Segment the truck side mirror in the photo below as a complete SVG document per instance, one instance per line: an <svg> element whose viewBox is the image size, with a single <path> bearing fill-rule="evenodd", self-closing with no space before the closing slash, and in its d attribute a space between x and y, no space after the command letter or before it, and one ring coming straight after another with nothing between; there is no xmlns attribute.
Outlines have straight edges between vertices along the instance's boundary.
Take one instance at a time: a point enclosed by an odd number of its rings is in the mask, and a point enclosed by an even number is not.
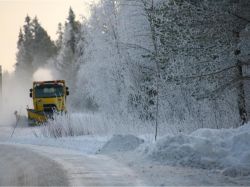
<svg viewBox="0 0 250 187"><path fill-rule="evenodd" d="M32 99L33 93L32 95L33 89L30 89L30 96Z"/></svg>
<svg viewBox="0 0 250 187"><path fill-rule="evenodd" d="M69 88L67 86L66 88L66 94L68 97L69 94L69 90L68 92Z"/></svg>

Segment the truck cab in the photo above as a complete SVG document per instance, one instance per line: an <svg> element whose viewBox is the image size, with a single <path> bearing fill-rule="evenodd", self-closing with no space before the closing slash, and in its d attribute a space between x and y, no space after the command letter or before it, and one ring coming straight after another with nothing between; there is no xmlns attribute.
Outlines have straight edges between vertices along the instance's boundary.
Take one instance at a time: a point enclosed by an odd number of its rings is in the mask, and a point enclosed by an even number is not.
<svg viewBox="0 0 250 187"><path fill-rule="evenodd" d="M32 123L41 123L45 122L51 115L52 117L55 112L66 112L66 101L68 94L69 96L68 86L67 88L64 80L56 80L54 81L44 81L36 82L38 81L33 82L33 87L30 91L30 96L33 100L33 103L34 109L27 109L28 115L28 120Z"/></svg>

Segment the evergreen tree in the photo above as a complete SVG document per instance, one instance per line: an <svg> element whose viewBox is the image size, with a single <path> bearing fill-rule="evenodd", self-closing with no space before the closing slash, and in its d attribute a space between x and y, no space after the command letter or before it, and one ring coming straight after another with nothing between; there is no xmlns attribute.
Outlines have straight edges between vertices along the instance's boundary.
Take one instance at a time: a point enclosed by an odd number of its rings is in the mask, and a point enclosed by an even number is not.
<svg viewBox="0 0 250 187"><path fill-rule="evenodd" d="M65 24L64 32L61 32L60 34L64 33L63 34L61 45L61 47L58 53L57 59L56 66L63 79L65 79L68 83L70 88L74 90L76 76L79 66L79 61L77 61L77 60L79 56L77 52L77 45L79 41L80 41L82 37L80 34L80 26L81 26L79 22L75 20L75 15L72 9L70 7L69 12L69 14L67 20Z"/></svg>
<svg viewBox="0 0 250 187"><path fill-rule="evenodd" d="M23 32L21 28L20 27L18 38L17 47L19 50L19 47L23 44L24 38Z"/></svg>
<svg viewBox="0 0 250 187"><path fill-rule="evenodd" d="M68 36L67 40L69 41L66 41L68 46L70 47L73 53L75 53L77 41L78 36L80 27L80 23L79 22L75 20L75 14L70 6L69 12L68 19L67 17L68 22L66 26L68 30Z"/></svg>
<svg viewBox="0 0 250 187"><path fill-rule="evenodd" d="M21 72L22 67L20 67L22 63L23 59L23 47L24 37L22 29L20 29L18 37L17 47L18 51L16 55L16 59L17 63L15 64L16 68L16 72L19 73L20 70Z"/></svg>
<svg viewBox="0 0 250 187"><path fill-rule="evenodd" d="M30 78L33 72L33 68L32 63L33 59L32 50L32 42L33 38L31 21L30 17L27 15L25 19L25 23L23 27L24 28L24 32L22 34L22 30L19 34L18 47L17 59L16 68L17 75L21 77Z"/></svg>
<svg viewBox="0 0 250 187"><path fill-rule="evenodd" d="M57 50L60 50L62 46L63 38L63 27L61 23L58 24L58 29L56 33L58 36L56 42L56 44Z"/></svg>
<svg viewBox="0 0 250 187"><path fill-rule="evenodd" d="M45 30L39 23L37 17L35 17L32 22L33 34L32 51L33 49L33 68L37 69L39 67L44 66L47 62L47 60L56 54L56 47L54 43L53 43Z"/></svg>
<svg viewBox="0 0 250 187"><path fill-rule="evenodd" d="M23 77L32 78L32 74L40 67L44 66L47 62L49 58L50 58L56 54L56 48L55 44L51 40L44 28L42 27L38 21L37 17L36 16L33 20L28 16L26 16L25 21L25 23L23 27L23 31L21 30L20 30L18 38L17 46L18 50L16 57L16 71L18 76Z"/></svg>

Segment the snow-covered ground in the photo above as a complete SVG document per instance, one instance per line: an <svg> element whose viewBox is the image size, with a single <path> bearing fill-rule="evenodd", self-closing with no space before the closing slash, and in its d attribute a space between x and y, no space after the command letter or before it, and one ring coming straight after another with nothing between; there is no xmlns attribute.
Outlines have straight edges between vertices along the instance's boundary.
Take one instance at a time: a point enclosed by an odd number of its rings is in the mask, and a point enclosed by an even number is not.
<svg viewBox="0 0 250 187"><path fill-rule="evenodd" d="M110 155L118 160L124 162L139 173L149 185L198 185L250 185L250 123L236 129L222 129L218 130L212 129L200 129L190 134L170 135L160 138L155 142L151 142L128 135L126 136L115 136L109 140L100 152ZM131 145L139 145L136 149Z"/></svg>
<svg viewBox="0 0 250 187"><path fill-rule="evenodd" d="M82 154L89 155L93 155L97 157L105 155L122 163L136 173L136 178L142 180L144 185L189 185L193 186L210 185L216 186L221 185L231 186L240 185L250 185L250 123L235 129L200 129L190 134L169 135L160 137L155 143L151 135L128 135L130 134L117 135L91 134L80 136L55 138L43 137L39 133L43 127L20 127L16 129L12 138L10 138L13 128L6 126L0 126L0 134L2 142L14 144L35 145L39 145L51 149L51 147L61 148L70 151L76 151Z"/></svg>

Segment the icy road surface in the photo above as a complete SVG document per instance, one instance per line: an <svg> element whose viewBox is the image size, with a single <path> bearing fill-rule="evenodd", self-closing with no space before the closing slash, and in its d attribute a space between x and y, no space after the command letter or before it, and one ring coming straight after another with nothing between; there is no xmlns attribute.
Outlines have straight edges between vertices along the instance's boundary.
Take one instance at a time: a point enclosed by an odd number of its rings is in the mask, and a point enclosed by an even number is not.
<svg viewBox="0 0 250 187"><path fill-rule="evenodd" d="M136 176L133 171L112 159L106 156L85 155L80 153L63 149L41 146L26 145L0 144L0 185L20 186L20 185L39 186L43 185L48 186L79 186L127 186L144 185L141 181L134 176Z"/></svg>

